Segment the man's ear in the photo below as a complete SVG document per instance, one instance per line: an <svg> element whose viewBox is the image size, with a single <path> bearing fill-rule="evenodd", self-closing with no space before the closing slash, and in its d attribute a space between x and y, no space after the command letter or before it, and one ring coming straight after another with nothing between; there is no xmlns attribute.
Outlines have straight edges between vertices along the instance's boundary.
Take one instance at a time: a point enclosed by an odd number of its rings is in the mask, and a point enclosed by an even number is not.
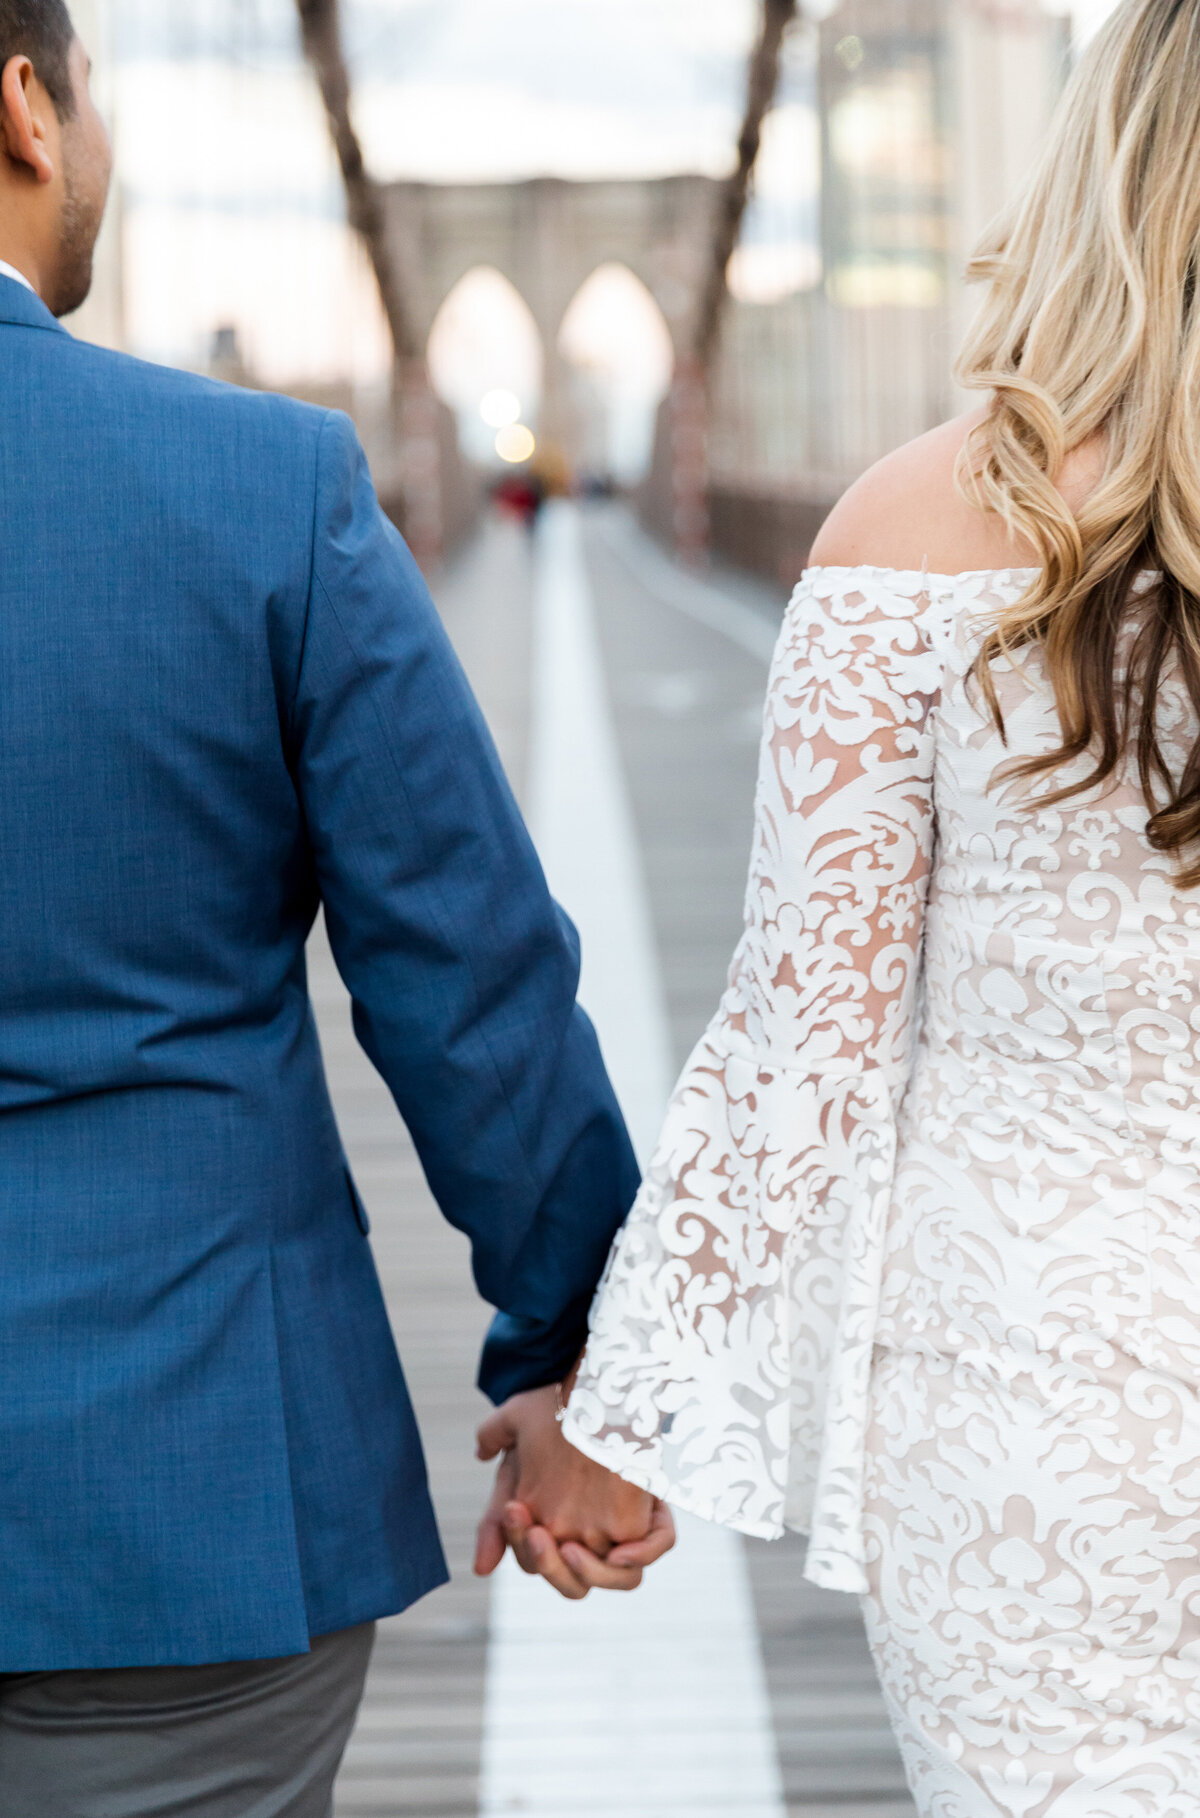
<svg viewBox="0 0 1200 1818"><path fill-rule="evenodd" d="M11 163L23 166L41 183L50 183L55 175L55 167L47 149L45 110L51 104L45 91L37 81L33 65L28 57L18 55L10 58L0 74L0 147Z"/></svg>

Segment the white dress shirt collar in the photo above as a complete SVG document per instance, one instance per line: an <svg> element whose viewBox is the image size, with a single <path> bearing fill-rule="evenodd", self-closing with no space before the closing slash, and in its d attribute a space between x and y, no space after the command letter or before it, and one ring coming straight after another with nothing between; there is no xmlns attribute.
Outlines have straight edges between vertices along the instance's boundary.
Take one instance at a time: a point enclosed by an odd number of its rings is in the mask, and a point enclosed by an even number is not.
<svg viewBox="0 0 1200 1818"><path fill-rule="evenodd" d="M0 276L11 278L19 283L32 292L34 288L28 279L16 268L0 258Z"/></svg>

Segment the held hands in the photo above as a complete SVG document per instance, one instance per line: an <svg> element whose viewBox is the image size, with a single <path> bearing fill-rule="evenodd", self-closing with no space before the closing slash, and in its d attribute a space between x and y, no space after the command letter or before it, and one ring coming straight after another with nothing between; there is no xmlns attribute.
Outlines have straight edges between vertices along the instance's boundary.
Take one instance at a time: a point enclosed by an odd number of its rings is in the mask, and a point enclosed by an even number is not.
<svg viewBox="0 0 1200 1818"><path fill-rule="evenodd" d="M556 1416L557 1392L553 1385L514 1396L479 1428L477 1455L484 1463L502 1454L493 1496L478 1530L475 1570L482 1577L494 1572L509 1545L525 1573L544 1576L564 1597L579 1601L593 1589L633 1590L640 1584L646 1568L675 1546L674 1524L668 1508L584 1456L566 1441Z"/></svg>

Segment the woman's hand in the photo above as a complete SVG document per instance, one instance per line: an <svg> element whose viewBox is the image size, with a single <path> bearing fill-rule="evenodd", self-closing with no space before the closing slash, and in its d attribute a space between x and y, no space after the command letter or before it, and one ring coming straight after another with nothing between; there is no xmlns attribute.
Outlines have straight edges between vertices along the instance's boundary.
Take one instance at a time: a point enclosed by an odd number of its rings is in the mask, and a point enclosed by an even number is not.
<svg viewBox="0 0 1200 1818"><path fill-rule="evenodd" d="M675 1545L674 1523L666 1507L584 1456L566 1441L557 1417L558 1392L551 1386L514 1396L479 1428L477 1455L484 1462L503 1454L494 1492L478 1531L475 1570L482 1577L495 1570L509 1545L524 1571L545 1577L564 1597L579 1601L593 1589L634 1590L641 1582L645 1569Z"/></svg>

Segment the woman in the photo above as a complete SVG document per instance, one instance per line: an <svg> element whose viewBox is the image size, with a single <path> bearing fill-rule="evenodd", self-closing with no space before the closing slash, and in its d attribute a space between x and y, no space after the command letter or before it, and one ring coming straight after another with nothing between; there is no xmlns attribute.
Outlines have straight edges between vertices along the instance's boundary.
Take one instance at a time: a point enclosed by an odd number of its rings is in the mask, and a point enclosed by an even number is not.
<svg viewBox="0 0 1200 1818"><path fill-rule="evenodd" d="M650 1177L610 1262L564 1427L573 1446L646 1492L755 1535L809 1531L808 1577L864 1596L869 1634L920 1812L942 1818L1185 1818L1200 1816L1200 298L1200 0L1125 0L1080 64L1044 160L974 268L990 289L960 367L986 406L885 461L831 516L789 612L771 684L745 933L721 1008L679 1085ZM557 1533L581 1532L588 1479L579 1473L534 1510Z"/></svg>

